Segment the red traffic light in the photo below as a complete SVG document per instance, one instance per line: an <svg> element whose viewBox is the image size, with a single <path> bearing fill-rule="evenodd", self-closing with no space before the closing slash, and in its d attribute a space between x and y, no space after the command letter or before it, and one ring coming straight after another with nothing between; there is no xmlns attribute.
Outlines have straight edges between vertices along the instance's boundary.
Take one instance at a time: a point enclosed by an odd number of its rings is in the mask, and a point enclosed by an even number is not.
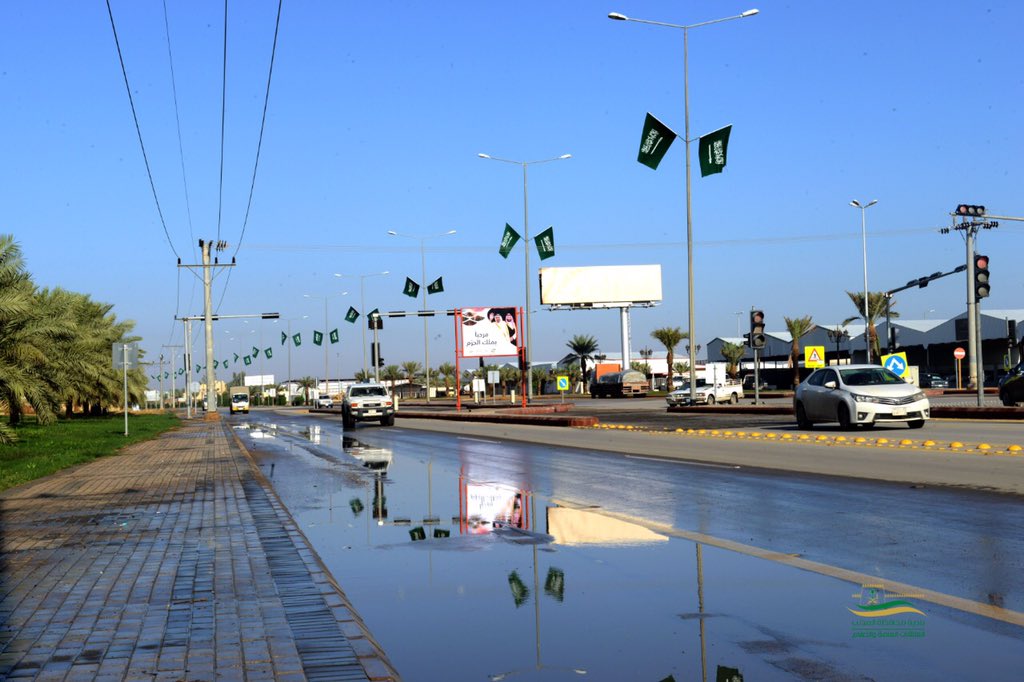
<svg viewBox="0 0 1024 682"><path fill-rule="evenodd" d="M975 262L975 267L979 269L987 269L989 265L989 257L982 255L977 255Z"/></svg>
<svg viewBox="0 0 1024 682"><path fill-rule="evenodd" d="M977 205L961 204L957 206L955 213L961 216L978 217L986 214L985 206Z"/></svg>

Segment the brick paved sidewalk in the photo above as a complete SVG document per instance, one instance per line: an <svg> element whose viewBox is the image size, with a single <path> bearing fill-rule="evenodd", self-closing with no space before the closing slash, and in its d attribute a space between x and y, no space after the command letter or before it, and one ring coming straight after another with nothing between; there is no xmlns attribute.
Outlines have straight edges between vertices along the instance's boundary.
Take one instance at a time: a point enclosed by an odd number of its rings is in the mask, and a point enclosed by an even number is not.
<svg viewBox="0 0 1024 682"><path fill-rule="evenodd" d="M396 674L265 480L222 422L192 422L157 439L128 448L124 454L95 461L0 494L0 678L51 680L398 680Z"/></svg>

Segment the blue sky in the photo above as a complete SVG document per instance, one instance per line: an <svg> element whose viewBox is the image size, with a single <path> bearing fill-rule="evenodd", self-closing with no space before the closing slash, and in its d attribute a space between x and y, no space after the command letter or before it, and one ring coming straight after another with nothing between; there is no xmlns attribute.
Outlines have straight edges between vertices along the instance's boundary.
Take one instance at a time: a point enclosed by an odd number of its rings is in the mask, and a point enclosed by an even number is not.
<svg viewBox="0 0 1024 682"><path fill-rule="evenodd" d="M962 237L937 233L957 202L984 203L992 214L1020 215L1024 73L1017 43L1024 7L1018 2L798 2L782 3L589 1L442 3L284 2L263 147L249 219L239 247L260 123L277 2L255 0L229 5L224 180L219 237L238 249L236 269L215 282L214 298L223 314L279 311L305 337L323 326L323 302L302 296L350 292L330 300L330 327L341 329L341 343L330 348L331 373L349 375L361 365L361 331L341 320L349 305L359 308L359 280L338 280L332 273L392 272L365 280L367 308L416 309L420 304L401 295L405 275L421 280L419 242L387 236L388 229L414 235L457 234L426 241L427 280L443 276L446 290L428 301L433 308L524 304L522 241L506 262L496 252L505 222L522 231L523 191L520 167L479 159L478 152L523 161L573 154L571 159L532 167L529 174L530 233L554 225L557 253L544 266L662 264L664 302L632 314L632 346L658 348L649 331L662 326L686 326L684 145L678 140L656 172L635 161L646 111L683 132L682 31L606 19L608 12L686 25L760 8L756 16L689 32L691 136L732 124L728 168L702 179L693 158L696 326L699 342L736 333L736 311L764 308L769 329L784 329L783 316L811 315L825 325L855 313L844 291L864 286L859 212L848 201L879 199L867 212L869 288L880 291L966 262ZM162 1L110 1L158 197L173 247L168 244L149 185L104 2L9 2L0 5L0 108L4 113L0 183L0 231L16 235L38 285L66 287L114 304L117 316L135 320L150 359L183 336L174 316L201 313L201 287L175 261L196 262L198 238L218 238L223 22L223 4L166 0L178 106L176 116ZM574 333L593 334L606 352L619 352L618 312L553 312L534 306L534 361L559 358ZM979 250L992 257L992 308L1022 308L1024 269L1018 265L1024 224L1007 222L980 235ZM965 282L961 275L900 295L896 308L908 319L954 316L964 308ZM261 336L276 352L264 371L285 375L279 323L224 321L216 331L219 358ZM412 319L385 321L383 353L388 362L423 359L423 325ZM453 360L452 321L435 317L430 326L432 364ZM322 374L323 353L307 341L293 353L293 374Z"/></svg>

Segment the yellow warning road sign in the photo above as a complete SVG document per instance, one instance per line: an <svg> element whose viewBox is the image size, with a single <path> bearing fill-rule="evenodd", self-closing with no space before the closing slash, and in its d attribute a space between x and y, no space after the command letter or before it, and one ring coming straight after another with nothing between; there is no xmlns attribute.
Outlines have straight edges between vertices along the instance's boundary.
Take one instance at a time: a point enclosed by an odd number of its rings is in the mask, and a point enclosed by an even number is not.
<svg viewBox="0 0 1024 682"><path fill-rule="evenodd" d="M808 368L820 368L825 366L825 346L805 346L805 366Z"/></svg>

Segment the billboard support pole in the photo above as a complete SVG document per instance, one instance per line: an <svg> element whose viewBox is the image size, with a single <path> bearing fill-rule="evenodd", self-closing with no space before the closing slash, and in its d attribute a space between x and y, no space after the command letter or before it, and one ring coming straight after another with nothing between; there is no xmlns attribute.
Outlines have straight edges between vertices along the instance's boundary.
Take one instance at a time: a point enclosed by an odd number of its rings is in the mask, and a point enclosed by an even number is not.
<svg viewBox="0 0 1024 682"><path fill-rule="evenodd" d="M624 306L620 308L620 317L622 356L622 365L619 371L626 371L630 369L631 352L630 345L630 306Z"/></svg>

